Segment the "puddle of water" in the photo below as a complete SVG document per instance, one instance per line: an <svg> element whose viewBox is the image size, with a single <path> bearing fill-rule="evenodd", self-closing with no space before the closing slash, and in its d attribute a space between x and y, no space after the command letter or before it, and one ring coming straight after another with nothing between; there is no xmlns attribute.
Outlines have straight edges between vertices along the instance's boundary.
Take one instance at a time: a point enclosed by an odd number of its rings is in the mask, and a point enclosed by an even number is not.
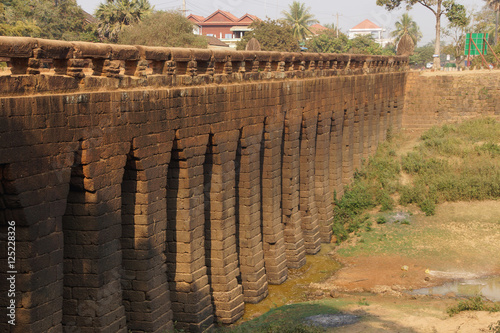
<svg viewBox="0 0 500 333"><path fill-rule="evenodd" d="M322 244L320 252L315 255L307 255L307 261L305 265L298 269L289 269L288 278L282 285L269 285L269 295L258 304L245 304L245 312L243 317L238 323L248 320L265 313L273 308L289 304L307 301L307 294L309 283L318 283L323 282L332 275L336 271L340 268L340 264L334 260L329 254L335 246L334 244Z"/></svg>
<svg viewBox="0 0 500 333"><path fill-rule="evenodd" d="M481 295L490 300L491 301L500 301L500 277L496 276L497 277L490 277L475 279L469 279L457 280L446 283L440 286L427 288L418 289L411 292L412 294L429 295L437 294L438 295L445 295L448 293L453 293L459 296L472 296Z"/></svg>

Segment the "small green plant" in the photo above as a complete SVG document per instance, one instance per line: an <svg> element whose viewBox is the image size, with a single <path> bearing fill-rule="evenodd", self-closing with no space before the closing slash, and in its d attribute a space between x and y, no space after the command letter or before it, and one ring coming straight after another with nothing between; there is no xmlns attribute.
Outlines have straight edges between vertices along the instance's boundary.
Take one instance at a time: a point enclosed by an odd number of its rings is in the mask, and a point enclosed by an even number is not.
<svg viewBox="0 0 500 333"><path fill-rule="evenodd" d="M463 311L481 311L500 312L500 303L486 302L483 299L480 295L471 297L465 300L459 301L457 305L452 306L447 309L447 313L451 316Z"/></svg>
<svg viewBox="0 0 500 333"><path fill-rule="evenodd" d="M381 217L378 217L376 221L378 225L379 224L383 224L387 223L387 219L383 216L379 216Z"/></svg>
<svg viewBox="0 0 500 333"><path fill-rule="evenodd" d="M363 306L369 306L369 304L367 300L365 299L367 298L364 298L360 299L357 303L358 305Z"/></svg>
<svg viewBox="0 0 500 333"><path fill-rule="evenodd" d="M433 199L427 198L418 204L420 209L427 215L425 216L430 216L435 214L436 206L436 204Z"/></svg>
<svg viewBox="0 0 500 333"><path fill-rule="evenodd" d="M447 313L451 316L452 316L459 313L463 311L481 311L485 310L485 306L483 300L481 296L475 296L465 300L459 301L457 305L452 306L447 309Z"/></svg>
<svg viewBox="0 0 500 333"><path fill-rule="evenodd" d="M498 321L497 322L490 325L489 326L489 331L492 331L494 333L500 333L500 320Z"/></svg>
<svg viewBox="0 0 500 333"><path fill-rule="evenodd" d="M410 225L410 223L407 219L403 219L405 220L401 221L401 224L406 225Z"/></svg>

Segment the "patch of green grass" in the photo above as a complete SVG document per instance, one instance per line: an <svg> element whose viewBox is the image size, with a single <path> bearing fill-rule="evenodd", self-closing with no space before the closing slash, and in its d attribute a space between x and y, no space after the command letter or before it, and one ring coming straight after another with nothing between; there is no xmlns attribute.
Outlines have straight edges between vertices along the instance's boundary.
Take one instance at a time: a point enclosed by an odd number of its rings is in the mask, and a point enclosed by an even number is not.
<svg viewBox="0 0 500 333"><path fill-rule="evenodd" d="M324 329L317 327L304 325L305 318L315 315L328 314L334 314L339 313L338 307L345 305L341 301L337 301L327 300L329 301L310 302L287 305L273 309L253 320L245 322L240 325L229 328L225 327L217 329L217 332L246 333L262 332L269 333L315 333L324 332Z"/></svg>
<svg viewBox="0 0 500 333"><path fill-rule="evenodd" d="M399 205L415 204L428 216L434 215L438 204L444 202L496 199L500 197L500 133L500 122L490 118L469 120L459 124L453 124L432 127L421 136L419 144L410 152L398 158L396 150L403 142L390 131L388 141L381 143L375 155L371 158L355 174L353 183L345 189L344 197L335 200L333 232L338 243L347 240L350 234L367 227L366 220L360 216L367 210L378 207L381 212L391 212L397 204L394 200L395 194L399 194ZM411 177L411 181L403 185L399 183L401 170L405 172Z"/></svg>
<svg viewBox="0 0 500 333"><path fill-rule="evenodd" d="M459 313L463 311L481 311L500 312L500 303L485 302L482 297L478 295L458 302L458 304L451 306L447 308L447 313L451 316Z"/></svg>
<svg viewBox="0 0 500 333"><path fill-rule="evenodd" d="M368 306L370 305L366 299L367 298L363 298L361 299L356 303L359 305L364 306Z"/></svg>

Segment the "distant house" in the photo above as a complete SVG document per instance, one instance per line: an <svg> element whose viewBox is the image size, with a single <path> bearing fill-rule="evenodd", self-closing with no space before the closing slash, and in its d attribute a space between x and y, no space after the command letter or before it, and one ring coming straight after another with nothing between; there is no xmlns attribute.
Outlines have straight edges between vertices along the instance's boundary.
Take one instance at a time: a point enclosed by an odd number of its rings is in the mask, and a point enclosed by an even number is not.
<svg viewBox="0 0 500 333"><path fill-rule="evenodd" d="M383 47L388 44L392 42L392 40L383 38L383 34L387 30L380 27L374 23L367 19L365 20L349 30L349 39L353 39L357 36L364 35L369 35L373 37L373 39Z"/></svg>
<svg viewBox="0 0 500 333"><path fill-rule="evenodd" d="M320 24L317 23L310 26L309 29L313 34L314 35L319 35L325 31L329 29L325 27Z"/></svg>
<svg viewBox="0 0 500 333"><path fill-rule="evenodd" d="M253 15L246 14L239 18L228 12L220 10L218 10L206 18L202 16L192 14L187 17L194 25L194 33L199 35L210 36L217 38L231 47L235 48L237 43L247 31L250 31L249 25L255 21L260 20L259 18Z"/></svg>

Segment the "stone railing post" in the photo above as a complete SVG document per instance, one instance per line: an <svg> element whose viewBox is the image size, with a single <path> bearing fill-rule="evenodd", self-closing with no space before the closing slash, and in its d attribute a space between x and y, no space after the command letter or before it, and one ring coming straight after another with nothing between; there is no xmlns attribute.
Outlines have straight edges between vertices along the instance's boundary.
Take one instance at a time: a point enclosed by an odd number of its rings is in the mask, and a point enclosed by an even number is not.
<svg viewBox="0 0 500 333"><path fill-rule="evenodd" d="M29 59L33 57L33 49L35 49L37 45L36 39L32 38L6 37L0 37L0 57L8 58L7 63L10 68L12 76L13 75L31 74L27 71L30 66Z"/></svg>
<svg viewBox="0 0 500 333"><path fill-rule="evenodd" d="M105 60L109 60L111 56L112 49L110 45L106 44L102 44L82 42L72 42L74 50L73 51L73 55L74 59L90 59L92 63L93 71L93 76L103 76L104 72L104 66ZM75 62L71 65L81 65L81 62Z"/></svg>

